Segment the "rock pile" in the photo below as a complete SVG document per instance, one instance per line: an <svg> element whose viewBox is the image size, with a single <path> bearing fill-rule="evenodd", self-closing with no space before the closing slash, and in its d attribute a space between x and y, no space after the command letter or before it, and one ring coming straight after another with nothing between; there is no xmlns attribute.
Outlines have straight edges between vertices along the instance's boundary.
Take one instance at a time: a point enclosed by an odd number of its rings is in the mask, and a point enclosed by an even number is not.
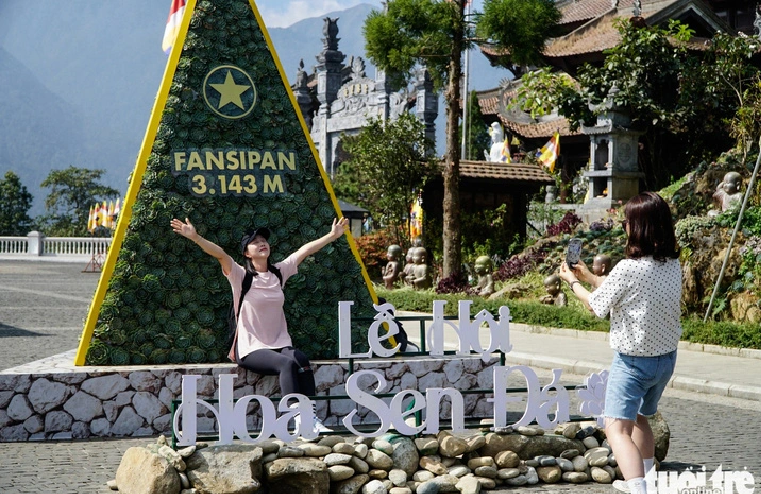
<svg viewBox="0 0 761 494"><path fill-rule="evenodd" d="M601 431L593 426L570 423L561 425L550 434L537 427L522 427L497 433L480 431L458 434L444 431L435 436L412 438L391 434L375 438L324 436L317 443L301 442L287 444L277 440L269 440L257 445L209 446L202 444L176 451L169 447L164 436L147 448L130 448L125 454L110 487L126 494L253 494L264 484L270 494L316 493L321 494L431 494L447 492L473 494L500 486L518 486L542 483L609 483L622 476Z"/></svg>

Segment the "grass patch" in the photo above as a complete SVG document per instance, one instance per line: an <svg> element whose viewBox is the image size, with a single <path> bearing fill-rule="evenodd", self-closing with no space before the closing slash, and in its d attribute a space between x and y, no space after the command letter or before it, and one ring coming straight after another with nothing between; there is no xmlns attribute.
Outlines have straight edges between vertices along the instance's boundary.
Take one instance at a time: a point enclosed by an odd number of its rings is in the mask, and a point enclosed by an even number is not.
<svg viewBox="0 0 761 494"><path fill-rule="evenodd" d="M481 297L462 294L436 294L433 290L419 291L408 288L389 291L377 285L375 290L398 310L425 312L431 312L434 300L445 300L449 303L444 307L446 315L457 315L458 300L472 299L471 315L485 309L496 315L501 305L509 307L512 318L512 322L554 328L561 328L591 331L609 331L609 321L595 317L587 311L576 298L569 294L569 307L561 308L541 304L534 300L544 292L538 289L528 294L535 299L508 299L488 300ZM761 349L761 328L757 325L722 322L704 322L693 317L682 319L683 332L681 340L701 344L708 344L739 348Z"/></svg>

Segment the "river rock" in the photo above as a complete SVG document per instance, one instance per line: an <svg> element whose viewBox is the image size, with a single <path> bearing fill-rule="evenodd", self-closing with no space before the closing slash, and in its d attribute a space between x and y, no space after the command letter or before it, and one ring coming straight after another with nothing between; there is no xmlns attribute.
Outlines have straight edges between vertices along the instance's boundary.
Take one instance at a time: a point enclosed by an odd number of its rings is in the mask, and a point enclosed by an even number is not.
<svg viewBox="0 0 761 494"><path fill-rule="evenodd" d="M473 458L468 461L467 465L472 471L479 467L486 466L492 467L496 466L495 461L492 457L488 456L483 456L479 457Z"/></svg>
<svg viewBox="0 0 761 494"><path fill-rule="evenodd" d="M441 458L436 455L431 455L429 456L424 456L420 458L419 465L420 467L433 473L436 475L443 475L447 473L447 469L441 462Z"/></svg>
<svg viewBox="0 0 761 494"><path fill-rule="evenodd" d="M400 487L396 486L389 489L388 494L412 494L413 491L407 486L406 485Z"/></svg>
<svg viewBox="0 0 761 494"><path fill-rule="evenodd" d="M591 469L591 474L592 480L599 483L608 484L612 483L613 479L609 472L604 469L599 467L593 466Z"/></svg>
<svg viewBox="0 0 761 494"><path fill-rule="evenodd" d="M571 460L573 465L576 472L585 472L589 466L588 462L584 456L579 455Z"/></svg>
<svg viewBox="0 0 761 494"><path fill-rule="evenodd" d="M358 473L367 473L370 469L368 464L364 461L356 456L352 456L351 459L347 465L353 469Z"/></svg>
<svg viewBox="0 0 761 494"><path fill-rule="evenodd" d="M324 462L311 458L290 458L286 459L279 459L266 466L267 482L270 494L289 494L306 492L318 494L327 494L330 490L330 480L328 471Z"/></svg>
<svg viewBox="0 0 761 494"><path fill-rule="evenodd" d="M417 482L421 483L426 481L431 480L435 477L434 473L427 470L417 470L413 475L412 479Z"/></svg>
<svg viewBox="0 0 761 494"><path fill-rule="evenodd" d="M588 476L585 472L581 472L575 471L577 472L566 472L562 474L562 480L571 483L583 483L588 480Z"/></svg>
<svg viewBox="0 0 761 494"><path fill-rule="evenodd" d="M344 465L335 465L328 467L328 472L331 482L336 482L348 479L355 475L355 471L351 467Z"/></svg>
<svg viewBox="0 0 761 494"><path fill-rule="evenodd" d="M539 478L542 482L550 484L559 482L561 478L562 474L562 469L558 466L541 466L536 469L537 474Z"/></svg>
<svg viewBox="0 0 761 494"><path fill-rule="evenodd" d="M526 476L524 475L519 475L519 476L512 478L510 478L505 480L505 484L514 487L522 486L527 484L528 480Z"/></svg>
<svg viewBox="0 0 761 494"><path fill-rule="evenodd" d="M331 486L331 494L358 494L362 486L370 481L369 475L364 474L360 474L356 476L346 480L335 483Z"/></svg>
<svg viewBox="0 0 761 494"><path fill-rule="evenodd" d="M324 456L329 454L334 450L328 446L321 446L317 444L311 443L305 443L298 446L298 448L303 450L305 456L314 457Z"/></svg>
<svg viewBox="0 0 761 494"><path fill-rule="evenodd" d="M243 445L226 445L210 447L198 450L186 460L188 478L192 486L202 492L226 492L240 494L247 494L252 493L259 489L260 485L259 479L263 477L262 464L263 450L258 447Z"/></svg>
<svg viewBox="0 0 761 494"><path fill-rule="evenodd" d="M555 457L550 455L539 455L534 458L535 461L538 462L538 466L551 466L556 465L557 462Z"/></svg>
<svg viewBox="0 0 761 494"><path fill-rule="evenodd" d="M356 446L345 442L341 442L332 446L332 452L337 453L343 454L354 455L356 451ZM367 448L367 446L363 444L364 447ZM366 450L365 453L366 456Z"/></svg>
<svg viewBox="0 0 761 494"><path fill-rule="evenodd" d="M517 467L520 463L520 458L517 453L507 450L509 451L502 451L498 453L494 456L494 461L498 467L503 468L512 468Z"/></svg>
<svg viewBox="0 0 761 494"><path fill-rule="evenodd" d="M600 445L596 438L593 436L589 436L584 438L582 442L583 442L584 446L589 449L598 448Z"/></svg>
<svg viewBox="0 0 761 494"><path fill-rule="evenodd" d="M393 447L391 458L393 462L393 468L404 470L408 477L411 477L418 468L419 465L420 455L415 444L410 438L402 436L396 436L390 441Z"/></svg>
<svg viewBox="0 0 761 494"><path fill-rule="evenodd" d="M486 444L478 450L478 453L483 456L494 456L503 451L509 450L520 454L522 450L530 441L529 437L518 434L502 434L490 433L486 435Z"/></svg>
<svg viewBox="0 0 761 494"><path fill-rule="evenodd" d="M424 437L422 438L418 438L413 441L419 453L420 454L426 456L433 455L437 454L439 447L438 441L434 438L428 437Z"/></svg>
<svg viewBox="0 0 761 494"><path fill-rule="evenodd" d="M567 459L571 460L572 459L580 454L580 451L577 449L569 449L561 452L559 456L560 458Z"/></svg>
<svg viewBox="0 0 761 494"><path fill-rule="evenodd" d="M366 461L370 467L379 469L388 470L393 467L393 461L391 457L387 454L379 450L375 449L370 449L367 455L364 459L365 463Z"/></svg>
<svg viewBox="0 0 761 494"><path fill-rule="evenodd" d="M486 444L486 440L485 436L481 434L470 436L465 439L468 446L466 452L470 453L482 447Z"/></svg>
<svg viewBox="0 0 761 494"><path fill-rule="evenodd" d="M600 467L606 465L608 460L609 451L606 448L598 447L587 450L584 454L584 458L586 459L590 466L595 466Z"/></svg>
<svg viewBox="0 0 761 494"><path fill-rule="evenodd" d="M361 494L387 494L387 490L384 484L379 480L371 480L370 482L361 487Z"/></svg>
<svg viewBox="0 0 761 494"><path fill-rule="evenodd" d="M572 461L564 458L556 458L556 462L557 464L563 472L572 471L574 471L574 467Z"/></svg>
<svg viewBox="0 0 761 494"><path fill-rule="evenodd" d="M375 440L372 445L373 448L386 454L390 456L393 452L393 447L388 441L382 440Z"/></svg>
<svg viewBox="0 0 761 494"><path fill-rule="evenodd" d="M647 418L649 424L653 432L655 441L655 457L658 462L662 462L667 455L670 443L670 430L668 424L663 416L660 412L656 412L653 416Z"/></svg>
<svg viewBox="0 0 761 494"><path fill-rule="evenodd" d="M474 474L479 477L494 479L497 475L497 469L493 466L480 466L474 469Z"/></svg>
<svg viewBox="0 0 761 494"><path fill-rule="evenodd" d="M462 454L468 450L468 444L465 439L455 436L445 436L439 443L439 454L448 457L455 457Z"/></svg>
<svg viewBox="0 0 761 494"><path fill-rule="evenodd" d="M456 477L460 478L466 475L472 471L466 465L455 465L449 468L448 473Z"/></svg>
<svg viewBox="0 0 761 494"><path fill-rule="evenodd" d="M462 477L457 483L455 487L462 494L479 494L481 489L481 485L477 478L471 477Z"/></svg>
<svg viewBox="0 0 761 494"><path fill-rule="evenodd" d="M422 483L418 485L416 490L416 494L438 494L440 491L440 487L434 480L430 480Z"/></svg>
<svg viewBox="0 0 761 494"><path fill-rule="evenodd" d="M139 447L132 447L125 452L116 473L116 483L121 493L130 494L179 494L181 487L181 481L178 474L165 459L152 453L145 448Z"/></svg>
<svg viewBox="0 0 761 494"><path fill-rule="evenodd" d="M527 484L531 485L535 485L539 482L539 478L535 467L528 467L526 474L525 473L527 480Z"/></svg>
<svg viewBox="0 0 761 494"><path fill-rule="evenodd" d="M439 488L439 492L444 493L458 492L456 486L459 481L458 478L448 474L444 474L435 478L428 482L432 482L438 484Z"/></svg>
<svg viewBox="0 0 761 494"><path fill-rule="evenodd" d="M403 470L395 468L388 472L388 479L396 486L400 487L405 486L408 479L407 473Z"/></svg>
<svg viewBox="0 0 761 494"><path fill-rule="evenodd" d="M323 460L328 467L336 465L347 465L352 459L354 456L340 453L330 453L325 456Z"/></svg>
<svg viewBox="0 0 761 494"><path fill-rule="evenodd" d="M502 468L497 471L497 479L505 480L517 477L521 474L520 469L516 468Z"/></svg>

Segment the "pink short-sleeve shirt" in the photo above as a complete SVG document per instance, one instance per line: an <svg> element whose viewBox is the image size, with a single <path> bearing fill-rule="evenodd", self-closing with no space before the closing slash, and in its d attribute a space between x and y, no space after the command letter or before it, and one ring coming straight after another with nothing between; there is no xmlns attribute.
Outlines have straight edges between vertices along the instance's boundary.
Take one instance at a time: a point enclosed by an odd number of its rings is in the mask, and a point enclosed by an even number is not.
<svg viewBox="0 0 761 494"><path fill-rule="evenodd" d="M241 359L255 350L267 348L274 349L292 346L283 309L284 301L283 287L288 279L298 272L297 256L293 254L283 261L275 264L282 274L282 286L276 275L270 272L260 272L253 278L251 287L244 297L237 324L237 342L238 354ZM233 297L236 313L242 287L242 282L245 275L245 268L233 262L230 273L227 277L233 291Z"/></svg>

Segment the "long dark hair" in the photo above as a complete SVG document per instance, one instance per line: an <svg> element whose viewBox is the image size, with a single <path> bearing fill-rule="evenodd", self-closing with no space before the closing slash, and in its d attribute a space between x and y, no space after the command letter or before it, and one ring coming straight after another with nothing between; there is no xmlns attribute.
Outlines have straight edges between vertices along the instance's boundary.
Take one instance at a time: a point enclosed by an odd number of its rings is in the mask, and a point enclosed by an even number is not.
<svg viewBox="0 0 761 494"><path fill-rule="evenodd" d="M245 269L247 274L253 277L259 276L257 272L254 268L252 261L249 257L245 257ZM282 274L280 270L271 263L268 258L267 263L267 270L273 273L279 280L282 288L283 281Z"/></svg>
<svg viewBox="0 0 761 494"><path fill-rule="evenodd" d="M659 261L665 261L669 258L675 259L679 257L680 250L676 241L670 208L661 196L653 192L643 192L629 200L624 209L625 216L629 229L625 253L627 258L637 259L646 256L650 256Z"/></svg>

